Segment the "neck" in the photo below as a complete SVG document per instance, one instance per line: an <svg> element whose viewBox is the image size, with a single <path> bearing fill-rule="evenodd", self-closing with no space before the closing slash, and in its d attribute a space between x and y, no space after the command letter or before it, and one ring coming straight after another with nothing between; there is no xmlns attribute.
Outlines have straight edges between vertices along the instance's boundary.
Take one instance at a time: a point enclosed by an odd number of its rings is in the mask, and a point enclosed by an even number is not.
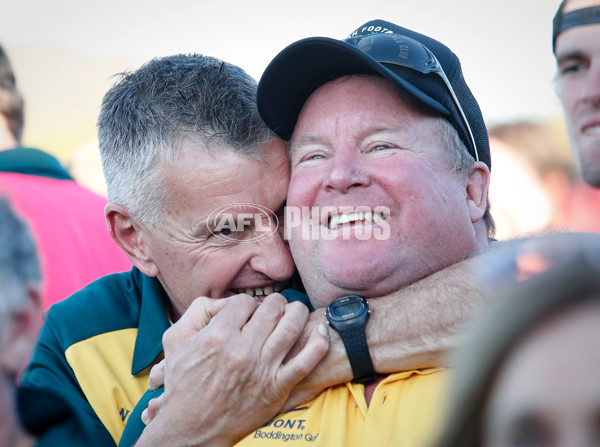
<svg viewBox="0 0 600 447"><path fill-rule="evenodd" d="M366 404L367 402L367 406L369 406L375 390L378 385L387 375L379 375L377 379L376 380L365 385L365 391L364 389Z"/></svg>
<svg viewBox="0 0 600 447"><path fill-rule="evenodd" d="M0 151L2 151L16 148L18 146L18 142L15 138L10 129L8 125L8 122L4 116L0 114Z"/></svg>

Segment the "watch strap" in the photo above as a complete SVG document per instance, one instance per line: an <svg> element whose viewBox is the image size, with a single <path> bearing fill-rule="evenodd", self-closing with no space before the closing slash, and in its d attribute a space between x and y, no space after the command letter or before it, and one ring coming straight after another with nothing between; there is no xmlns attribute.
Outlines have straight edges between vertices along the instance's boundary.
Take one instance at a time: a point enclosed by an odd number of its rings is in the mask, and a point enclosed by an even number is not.
<svg viewBox="0 0 600 447"><path fill-rule="evenodd" d="M353 372L354 382L363 383L368 383L376 379L376 373L373 366L368 347L364 327L363 326L344 331L341 335L350 363Z"/></svg>

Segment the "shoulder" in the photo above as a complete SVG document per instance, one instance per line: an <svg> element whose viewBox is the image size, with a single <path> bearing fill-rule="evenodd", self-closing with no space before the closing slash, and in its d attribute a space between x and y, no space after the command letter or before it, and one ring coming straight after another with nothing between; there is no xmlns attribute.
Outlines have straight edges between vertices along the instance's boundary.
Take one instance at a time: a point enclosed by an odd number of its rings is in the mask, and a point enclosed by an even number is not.
<svg viewBox="0 0 600 447"><path fill-rule="evenodd" d="M45 325L51 327L56 336L65 344L69 345L102 333L138 326L144 286L143 274L134 268L131 271L107 275L93 282L64 300L52 305L45 316Z"/></svg>

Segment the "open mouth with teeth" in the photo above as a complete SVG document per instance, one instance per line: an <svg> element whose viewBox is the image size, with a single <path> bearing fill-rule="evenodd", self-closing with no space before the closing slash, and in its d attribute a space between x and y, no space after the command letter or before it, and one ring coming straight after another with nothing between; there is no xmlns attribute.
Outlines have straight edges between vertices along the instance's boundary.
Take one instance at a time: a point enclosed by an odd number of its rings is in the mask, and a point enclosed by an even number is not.
<svg viewBox="0 0 600 447"><path fill-rule="evenodd" d="M249 295L258 301L270 294L275 293L281 292L285 288L283 284L272 285L263 287L251 288L237 288L233 289L235 293L240 294L245 294Z"/></svg>
<svg viewBox="0 0 600 447"><path fill-rule="evenodd" d="M335 230L342 226L342 228L352 226L375 223L379 223L389 218L389 214L385 214L377 211L356 211L356 212L337 214L331 215L327 221L327 225L330 230Z"/></svg>
<svg viewBox="0 0 600 447"><path fill-rule="evenodd" d="M584 129L583 134L586 135L592 136L596 136L600 135L600 124L597 125L589 126Z"/></svg>

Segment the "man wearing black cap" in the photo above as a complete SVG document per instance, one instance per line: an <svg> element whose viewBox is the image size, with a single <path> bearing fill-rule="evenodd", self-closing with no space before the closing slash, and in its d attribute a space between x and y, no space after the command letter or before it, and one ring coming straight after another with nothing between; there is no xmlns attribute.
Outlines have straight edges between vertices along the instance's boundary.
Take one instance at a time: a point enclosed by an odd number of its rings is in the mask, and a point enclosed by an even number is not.
<svg viewBox="0 0 600 447"><path fill-rule="evenodd" d="M565 0L561 4L554 19L553 28L553 48L558 67L557 81L557 91L563 105L570 142L579 169L585 181L594 187L600 187L600 0Z"/></svg>
<svg viewBox="0 0 600 447"><path fill-rule="evenodd" d="M291 178L287 204L290 245L304 285L315 308L325 309L331 328L339 333L345 343L355 380L326 390L309 403L277 417L242 440L238 445L320 445L325 446L426 445L434 436L445 378L444 369L432 368L378 376L372 366L364 334L368 313L368 300L388 294L485 249L494 226L487 205L490 159L487 135L481 113L462 76L459 60L448 48L433 39L378 19L361 26L344 41L322 38L303 39L284 50L271 62L259 84L258 104L262 117L279 136L290 142ZM165 424L161 412L148 426L154 431ZM122 439L132 439L128 425ZM440 308L430 312L443 312L444 299L440 297Z"/></svg>
<svg viewBox="0 0 600 447"><path fill-rule="evenodd" d="M258 104L263 119L282 138L289 141L291 175L287 206L311 210L330 206L334 209L321 220L333 237L303 238L303 224L315 218L308 211L302 224L290 228L290 248L314 308L326 308L333 316L341 303L338 298L354 293L373 300L444 268L486 247L491 223L486 200L490 161L487 134L481 113L462 76L459 59L438 41L378 19L361 26L344 41L322 38L304 39L286 48L270 64L259 83ZM376 377L355 377L355 382L333 387L321 394L301 413L307 432L316 438L316 445L425 445L435 426L439 395L446 374L435 368ZM352 233L371 225L355 211L360 207L389 209L373 225L389 224L390 238L381 240L352 238ZM244 440L240 445L258 445L273 436L301 434L301 430L279 428L300 417L295 411L279 417ZM344 340L344 327L337 327Z"/></svg>

